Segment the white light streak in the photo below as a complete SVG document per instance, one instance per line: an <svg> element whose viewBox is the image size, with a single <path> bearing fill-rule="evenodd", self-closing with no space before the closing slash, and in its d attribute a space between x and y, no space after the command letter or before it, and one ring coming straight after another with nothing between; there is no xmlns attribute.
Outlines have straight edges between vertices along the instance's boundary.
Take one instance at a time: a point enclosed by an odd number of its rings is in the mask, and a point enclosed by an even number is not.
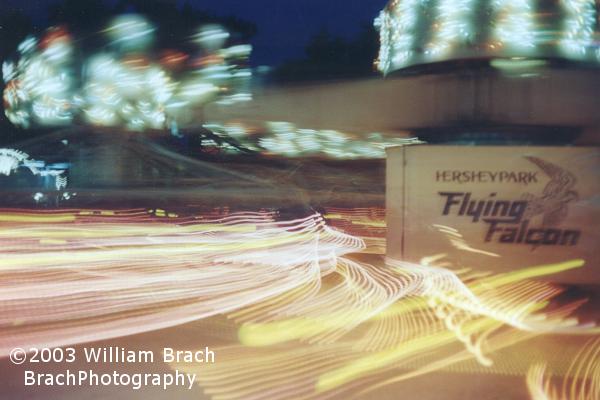
<svg viewBox="0 0 600 400"><path fill-rule="evenodd" d="M561 0L560 2L566 14L563 24L563 36L560 42L560 47L567 56L577 58L585 58L593 44L594 38L594 29L596 22L596 4L595 0Z"/></svg>
<svg viewBox="0 0 600 400"><path fill-rule="evenodd" d="M536 45L536 30L531 0L494 0L492 5L493 7L494 23L493 34L495 40L493 46L494 51L500 50L504 47L515 50L524 50L528 52L532 51Z"/></svg>

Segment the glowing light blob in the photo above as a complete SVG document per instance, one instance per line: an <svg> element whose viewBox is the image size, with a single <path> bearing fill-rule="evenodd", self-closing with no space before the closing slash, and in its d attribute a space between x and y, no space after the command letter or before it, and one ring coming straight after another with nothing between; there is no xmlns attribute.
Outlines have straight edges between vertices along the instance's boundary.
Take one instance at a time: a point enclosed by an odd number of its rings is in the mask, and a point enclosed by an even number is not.
<svg viewBox="0 0 600 400"><path fill-rule="evenodd" d="M156 60L151 48L156 27L140 15L123 15L114 19L104 33L110 43L103 51L89 56L80 63L82 71L79 79L74 58L74 41L64 28L50 28L39 41L30 36L19 47L19 62L7 61L3 63L5 113L13 124L25 128L36 126L66 126L76 120L98 126L117 127L140 131L150 129L178 131L180 125L203 123L195 120L194 109L218 100L221 105L231 105L250 100L248 83L252 75L250 69L236 64L244 62L250 55L251 45L224 46L230 34L219 26L204 26L196 38L201 46L212 54L186 64L191 55L172 50Z"/></svg>

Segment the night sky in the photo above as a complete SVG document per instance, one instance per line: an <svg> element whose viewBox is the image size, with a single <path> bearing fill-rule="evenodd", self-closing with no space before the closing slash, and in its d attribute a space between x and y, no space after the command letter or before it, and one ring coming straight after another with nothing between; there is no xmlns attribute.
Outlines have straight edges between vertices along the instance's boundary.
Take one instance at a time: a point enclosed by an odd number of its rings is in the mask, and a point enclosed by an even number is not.
<svg viewBox="0 0 600 400"><path fill-rule="evenodd" d="M258 33L254 39L253 64L273 65L288 59L302 57L304 48L309 38L325 27L332 33L345 37L353 37L365 24L372 24L373 20L389 0L199 0L190 2L199 8L222 16L233 15L254 22L258 28ZM47 5L56 1L50 0L0 0L0 8L7 10L19 10L31 16L40 23L44 23L44 11Z"/></svg>

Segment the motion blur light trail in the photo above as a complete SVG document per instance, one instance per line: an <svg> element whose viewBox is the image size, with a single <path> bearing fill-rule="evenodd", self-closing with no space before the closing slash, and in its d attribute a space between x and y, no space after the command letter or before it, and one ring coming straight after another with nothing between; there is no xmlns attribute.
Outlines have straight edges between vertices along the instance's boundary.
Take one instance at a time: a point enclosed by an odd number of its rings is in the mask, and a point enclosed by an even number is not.
<svg viewBox="0 0 600 400"><path fill-rule="evenodd" d="M0 245L3 255L0 265L0 303L4 311L0 317L0 355L5 356L14 346L59 346L133 334L175 325L230 311L282 293L286 293L304 284L318 284L320 276L333 272L338 256L362 249L362 241L328 228L319 214L292 221L277 221L271 213L244 213L227 215L220 218L182 217L159 211L151 214L144 210L118 211L82 211L38 212L1 210Z"/></svg>
<svg viewBox="0 0 600 400"><path fill-rule="evenodd" d="M323 216L332 227L356 237L360 237L365 242L366 248L361 251L362 254L385 254L386 245L385 236L386 230L385 213L385 209L376 207L351 209L337 208L326 208Z"/></svg>
<svg viewBox="0 0 600 400"><path fill-rule="evenodd" d="M450 367L464 361L476 359L481 370L495 371L494 356L496 351L515 345L544 333L598 334L594 324L580 324L571 315L580 304L576 303L546 311L549 301L562 291L547 283L532 281L526 279L582 266L581 260L533 268L481 279L462 278L446 269L392 261L387 268L379 268L341 258L335 273L324 277L319 291L309 284L288 293L245 308L230 315L242 324L239 331L240 344L219 348L220 363L209 366L193 366L176 364L172 367L198 373L201 385L214 399L245 399L328 398L366 392L396 382ZM525 376L526 370L508 372Z"/></svg>
<svg viewBox="0 0 600 400"><path fill-rule="evenodd" d="M597 335L599 331L593 323L580 323L573 315L583 301L577 301L558 307L548 307L552 299L564 292L560 287L531 279L584 266L583 260L520 269L497 276L467 269L454 271L434 265L450 265L442 256L430 257L419 265L388 259L385 266L350 260L355 256L339 257L336 272L323 277L320 286L308 284L229 314L239 324L239 343L219 349L220 361L217 365L205 366L173 365L199 374L202 388L215 399L245 399L328 398L367 393L390 384L440 370L448 370L472 360L477 362L468 370L479 373L495 372L525 377L527 369L503 360L496 366L496 353L542 335ZM366 239L370 236L385 235L384 211L378 210L327 209L324 216L334 226ZM563 348L562 353L568 357L573 349ZM594 360L588 359L586 366L593 365Z"/></svg>
<svg viewBox="0 0 600 400"><path fill-rule="evenodd" d="M229 122L224 124L212 122L203 126L222 137L228 137L234 139L248 149L270 155L280 155L288 158L307 157L320 157L340 159L380 159L385 158L385 152L387 147L420 144L425 143L415 137L399 137L397 133L364 132L358 133L344 132L330 129L324 130L301 128L292 123L280 121L256 122L251 123Z"/></svg>
<svg viewBox="0 0 600 400"><path fill-rule="evenodd" d="M432 372L451 370L472 361L469 371L511 373L525 378L528 368L497 363L501 352L541 335L597 335L599 331L594 323L582 323L573 315L583 301L549 306L563 290L549 283L531 279L583 266L583 260L520 269L495 276L465 269L455 270L444 256L432 256L417 264L389 259L383 262L383 249L372 239L385 235L384 210L331 208L321 213L284 222L273 212L209 213L202 216L182 216L163 210L69 210L36 212L25 210L0 210L0 245L4 252L0 265L0 305L4 311L0 318L0 356L6 356L12 347L60 346L141 333L225 313L238 327L238 342L214 350L220 355L218 364L172 364L174 368L199 374L199 383L214 399L303 399L366 394L385 386ZM596 356L578 356L573 348L562 348L564 355L574 357L577 365L560 376L577 378L576 393L593 393L598 384ZM555 371L550 360L534 356L527 380L531 392L556 398L543 369L546 363Z"/></svg>
<svg viewBox="0 0 600 400"><path fill-rule="evenodd" d="M534 364L527 373L527 384L532 400L559 400L566 399L591 400L600 398L600 364L598 360L600 357L600 338L594 338L584 345L570 365L569 370L560 387L553 385L551 377L546 374L546 364Z"/></svg>

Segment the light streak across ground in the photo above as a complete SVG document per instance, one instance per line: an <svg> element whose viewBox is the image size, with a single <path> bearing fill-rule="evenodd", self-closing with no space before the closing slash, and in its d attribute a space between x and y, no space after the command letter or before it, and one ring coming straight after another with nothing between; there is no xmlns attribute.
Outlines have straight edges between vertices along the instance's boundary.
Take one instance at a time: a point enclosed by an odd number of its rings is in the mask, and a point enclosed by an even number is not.
<svg viewBox="0 0 600 400"><path fill-rule="evenodd" d="M559 398L546 377L544 359L532 359L531 369L507 367L500 352L542 335L598 335L598 328L592 323L581 323L575 316L581 300L550 308L551 301L563 292L560 287L534 279L585 265L583 259L520 269L497 275L453 267L443 256L431 256L417 264L384 258L385 214L383 209L330 209L301 218L284 220L274 212L210 213L199 216L182 216L163 210L66 210L56 211L0 210L0 244L3 255L0 265L0 357L15 347L61 346L140 333L225 314L237 328L237 340L216 349L220 361L209 365L172 364L172 368L197 373L201 387L214 399L274 399L345 398L351 394L367 396L379 388L425 374L454 368L517 374L527 381L533 398ZM576 365L561 376L577 376L576 393L595 393L599 381L594 359L563 349L566 355L573 353ZM442 229L458 235L450 226Z"/></svg>
<svg viewBox="0 0 600 400"><path fill-rule="evenodd" d="M83 211L37 212L2 210L0 214L0 245L3 254L0 263L0 303L4 311L0 317L0 356L5 355L15 346L59 346L133 334L171 326L234 310L278 294L286 293L303 284L318 283L321 275L334 271L337 256L362 249L362 241L329 228L319 215L288 221L277 221L271 213L244 213L206 218L181 218L164 212L150 213L144 210L91 212Z"/></svg>
<svg viewBox="0 0 600 400"><path fill-rule="evenodd" d="M172 366L198 372L203 389L214 399L344 398L353 394L359 397L381 387L429 373L455 367L473 359L477 373L498 371L525 377L526 369L507 368L503 359L495 353L545 334L568 335L597 335L599 330L592 324L581 323L572 315L582 302L574 302L560 307L548 308L550 301L563 292L558 286L532 279L583 266L583 260L520 269L498 275L469 271L456 271L434 266L447 264L441 257L433 257L419 265L392 260L378 267L341 256L335 273L322 278L320 290L308 285L229 314L240 326L238 333L239 343L220 348L221 360L217 365L194 367L178 364ZM383 211L328 209L324 215L332 223L364 238L381 226Z"/></svg>
<svg viewBox="0 0 600 400"><path fill-rule="evenodd" d="M600 338L596 338L588 341L581 349L571 363L562 383L558 385L553 384L552 375L547 373L547 367L544 363L532 365L527 375L527 384L532 400L557 400L566 399L591 400L600 398L600 364L598 361L600 358Z"/></svg>
<svg viewBox="0 0 600 400"><path fill-rule="evenodd" d="M442 369L468 359L474 359L484 368L494 368L493 352L543 333L595 333L593 325L580 324L570 316L578 304L572 304L550 311L542 312L551 298L559 294L560 290L546 283L525 280L540 274L551 274L561 269L578 267L578 261L534 268L465 284L453 272L438 268L391 261L387 270L341 258L336 273L324 278L320 292L308 285L301 289L230 314L241 325L239 332L240 344L219 349L222 359L217 365L194 367L178 364L173 366L199 373L202 387L216 399L326 398L339 396L381 385L377 378L396 371L396 378L382 382L387 384ZM410 373L404 369L416 362L419 367ZM437 355L424 363L417 363L433 353Z"/></svg>

